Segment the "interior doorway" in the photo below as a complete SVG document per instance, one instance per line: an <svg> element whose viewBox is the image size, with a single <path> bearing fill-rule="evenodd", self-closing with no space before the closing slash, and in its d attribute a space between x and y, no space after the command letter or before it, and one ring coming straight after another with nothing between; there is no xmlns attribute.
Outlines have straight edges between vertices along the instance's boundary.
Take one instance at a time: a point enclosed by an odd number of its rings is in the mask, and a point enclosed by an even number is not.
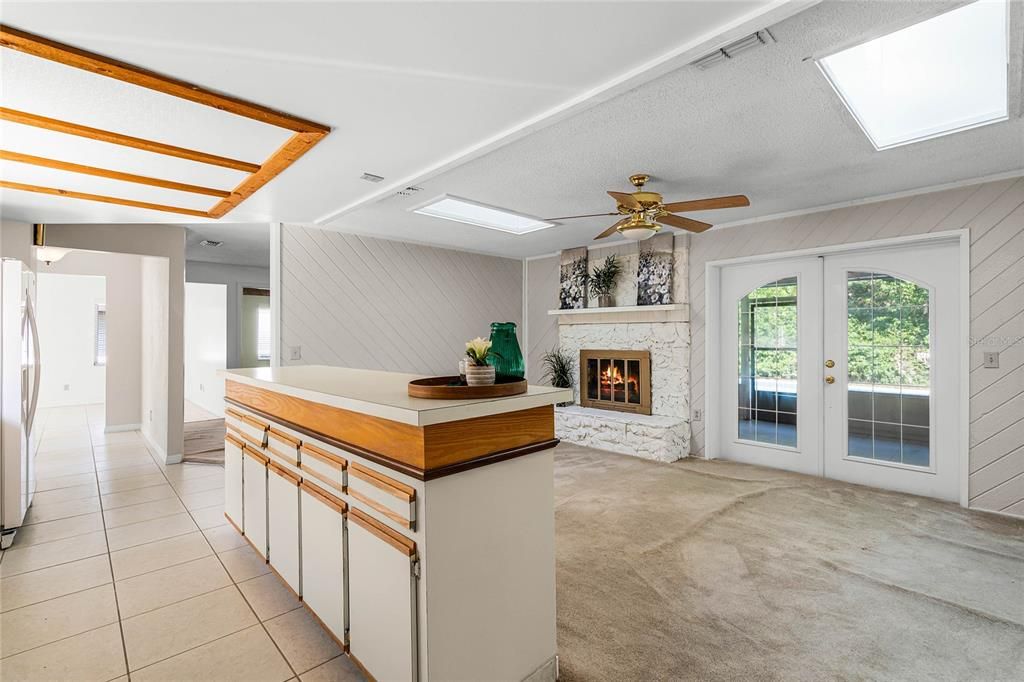
<svg viewBox="0 0 1024 682"><path fill-rule="evenodd" d="M272 324L270 306L270 290L262 287L243 286L241 290L240 318L240 367L244 368L270 366L271 356Z"/></svg>
<svg viewBox="0 0 1024 682"><path fill-rule="evenodd" d="M961 500L966 451L963 386L964 328L962 316L961 246L959 237L921 242L872 245L740 262L712 264L717 276L716 326L720 353L709 376L719 387L715 404L708 405L714 426L714 456L948 500Z"/></svg>
<svg viewBox="0 0 1024 682"><path fill-rule="evenodd" d="M223 284L186 282L184 326L185 342L184 367L185 380L184 397L184 459L192 461L223 461L223 439L225 431L223 406L224 381L217 373L227 367L227 331L228 287Z"/></svg>

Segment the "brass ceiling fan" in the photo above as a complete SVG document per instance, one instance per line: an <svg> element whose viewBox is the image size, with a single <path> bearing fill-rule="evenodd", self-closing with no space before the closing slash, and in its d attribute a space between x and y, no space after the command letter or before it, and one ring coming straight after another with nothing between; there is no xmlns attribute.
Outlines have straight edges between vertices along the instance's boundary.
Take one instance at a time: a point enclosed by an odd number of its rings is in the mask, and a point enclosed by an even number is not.
<svg viewBox="0 0 1024 682"><path fill-rule="evenodd" d="M647 239L655 234L665 225L698 233L709 229L713 225L673 214L684 211L697 211L750 206L749 200L744 194L676 202L665 204L661 194L642 189L650 179L648 174L634 174L628 178L638 191L630 193L611 191L606 192L617 202L617 212L562 217L548 219L553 221L588 217L620 215L624 217L597 236L595 240L603 239L617 232L627 239L637 241Z"/></svg>

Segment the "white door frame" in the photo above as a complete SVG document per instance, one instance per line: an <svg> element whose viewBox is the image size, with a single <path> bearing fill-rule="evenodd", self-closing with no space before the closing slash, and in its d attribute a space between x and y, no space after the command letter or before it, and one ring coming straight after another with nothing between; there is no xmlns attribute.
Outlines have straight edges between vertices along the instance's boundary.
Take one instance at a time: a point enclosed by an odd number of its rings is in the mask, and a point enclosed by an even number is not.
<svg viewBox="0 0 1024 682"><path fill-rule="evenodd" d="M808 256L820 256L857 250L928 243L939 241L958 241L960 249L960 320L962 336L960 354L960 387L959 488L959 500L962 507L968 507L969 454L970 304L970 231L965 229L938 232L770 253L706 262L705 267L705 395L704 400L705 438L705 458L715 459L721 442L719 408L721 395L719 389L721 383L720 356L717 340L721 337L720 300L721 271L725 266Z"/></svg>

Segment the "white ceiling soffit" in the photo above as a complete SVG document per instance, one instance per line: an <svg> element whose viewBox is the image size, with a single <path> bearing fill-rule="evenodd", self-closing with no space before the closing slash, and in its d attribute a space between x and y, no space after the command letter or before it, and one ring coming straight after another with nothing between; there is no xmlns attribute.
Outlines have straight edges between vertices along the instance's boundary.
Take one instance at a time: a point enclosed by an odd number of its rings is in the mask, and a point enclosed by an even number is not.
<svg viewBox="0 0 1024 682"><path fill-rule="evenodd" d="M207 223L185 225L186 239L186 260L265 268L269 268L270 260L270 223L245 223L205 222ZM203 240L223 242L221 246L201 246Z"/></svg>
<svg viewBox="0 0 1024 682"><path fill-rule="evenodd" d="M614 216L567 220L551 228L517 236L411 213L408 209L429 197L447 193L541 218L614 211L614 204L605 190L631 191L627 176L644 171L653 175L647 187L672 201L737 194L749 195L751 207L685 214L718 225L1024 170L1024 121L1021 116L1022 62L1024 58L1024 0L1012 0L1010 12L1010 120L951 135L877 152L811 59L950 10L963 2L826 1L770 27L777 43L753 49L706 70L686 66L446 172L415 183L423 189L412 197L393 196L330 222L333 229L513 257L534 256L593 242L593 237L612 224ZM613 236L600 244L618 243Z"/></svg>
<svg viewBox="0 0 1024 682"><path fill-rule="evenodd" d="M320 2L4 2L3 21L10 26L331 126L334 130L315 149L232 212L231 220L310 222L367 205L416 179L436 174L686 63L692 56L793 13L818 0L741 0L726 2ZM9 50L0 50L4 106L257 162L279 143L277 129ZM0 130L4 147L19 152L217 188L233 188L240 175L233 171L6 123ZM174 214L5 190L0 199L5 217L40 222L174 222ZM99 194L113 191L96 177L45 175L60 188ZM184 192L167 201L166 190L123 186L113 195L191 207ZM40 175L26 164L5 165L4 179L21 182ZM386 181L376 185L358 179L364 171L383 175Z"/></svg>

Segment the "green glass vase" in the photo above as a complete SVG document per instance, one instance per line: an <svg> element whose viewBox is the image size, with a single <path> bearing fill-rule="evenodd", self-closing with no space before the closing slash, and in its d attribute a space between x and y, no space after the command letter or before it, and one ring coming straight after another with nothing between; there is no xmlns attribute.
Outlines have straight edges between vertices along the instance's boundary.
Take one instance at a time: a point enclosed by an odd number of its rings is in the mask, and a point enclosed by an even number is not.
<svg viewBox="0 0 1024 682"><path fill-rule="evenodd" d="M497 357L492 356L487 362L495 367L496 374L523 378L525 373L525 366L523 356L516 336L516 324L512 322L493 322L491 326L490 340L492 344L492 350L496 353Z"/></svg>

